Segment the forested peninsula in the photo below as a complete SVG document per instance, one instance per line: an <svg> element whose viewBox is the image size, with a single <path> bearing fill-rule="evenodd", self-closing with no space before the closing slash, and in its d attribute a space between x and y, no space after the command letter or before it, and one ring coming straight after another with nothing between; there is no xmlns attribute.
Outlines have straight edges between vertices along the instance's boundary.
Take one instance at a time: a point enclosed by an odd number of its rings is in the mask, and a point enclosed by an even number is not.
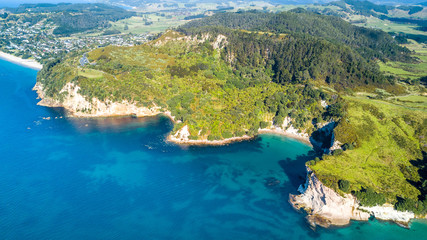
<svg viewBox="0 0 427 240"><path fill-rule="evenodd" d="M166 113L176 122L169 139L183 143L211 143L232 139L246 139L257 135L260 130L287 131L310 140L321 154L307 164L311 179L302 191L308 194L320 188L326 188L338 195L331 199L336 202L342 199L355 199L348 209L366 209L361 212L383 211L369 207L389 205L396 212L409 211L414 214L401 221L408 221L414 217L424 217L427 211L427 181L424 176L425 156L426 113L424 109L408 108L380 101L384 96L404 94L407 89L393 76L385 75L379 70L378 61L398 60L409 62L416 61L407 48L399 46L395 40L385 32L353 26L337 17L325 16L299 9L275 14L258 12L222 13L186 24L177 29L168 31L149 43L132 47L107 46L87 53L73 52L65 58L50 62L39 72L35 88L42 99L40 105L65 107L73 115L86 117L124 115L144 116ZM339 225L347 223L350 218L366 220L361 214L336 222L326 210L316 211L311 203L299 201L299 206L307 209L315 224L324 223ZM356 97L358 92L372 94L377 99L363 99ZM294 199L294 206L298 207L298 199Z"/></svg>

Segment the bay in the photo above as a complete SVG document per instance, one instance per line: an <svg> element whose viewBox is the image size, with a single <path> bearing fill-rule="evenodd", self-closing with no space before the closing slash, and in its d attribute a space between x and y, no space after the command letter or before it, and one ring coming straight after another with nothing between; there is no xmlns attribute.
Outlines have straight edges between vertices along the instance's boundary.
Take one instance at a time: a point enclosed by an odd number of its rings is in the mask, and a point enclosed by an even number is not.
<svg viewBox="0 0 427 240"><path fill-rule="evenodd" d="M129 117L94 119L65 118L63 110L37 106L37 94L31 90L35 83L37 72L5 61L0 60L0 141L0 231L2 239L363 239L421 239L427 235L427 224L416 220L409 231L392 223L373 220L368 222L355 222L344 228L311 230L305 220L304 215L293 210L288 201L288 195L296 192L297 186L305 181L304 162L311 158L311 148L301 142L280 136L264 135L251 141L241 142L219 147L184 147L165 142L166 137L172 128L172 123L164 116L133 119Z"/></svg>

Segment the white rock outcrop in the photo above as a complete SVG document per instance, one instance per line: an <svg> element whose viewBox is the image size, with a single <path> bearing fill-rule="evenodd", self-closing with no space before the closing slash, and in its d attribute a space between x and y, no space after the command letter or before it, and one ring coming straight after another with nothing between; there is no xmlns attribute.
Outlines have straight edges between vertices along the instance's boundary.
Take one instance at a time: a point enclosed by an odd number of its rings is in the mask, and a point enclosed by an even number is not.
<svg viewBox="0 0 427 240"><path fill-rule="evenodd" d="M362 206L358 208L369 212L377 219L389 221L393 221L399 223L400 223L406 226L411 220L415 218L415 214L413 212L409 212L407 211L403 212L395 210L393 206L389 204L386 204L382 206L366 207Z"/></svg>
<svg viewBox="0 0 427 240"><path fill-rule="evenodd" d="M190 132L189 134L189 129L187 125L186 125L180 129L173 135L171 135L171 139L176 142L188 142L189 140Z"/></svg>
<svg viewBox="0 0 427 240"><path fill-rule="evenodd" d="M52 107L64 107L72 116L81 117L103 117L128 115L143 116L153 116L162 113L160 107L154 107L150 108L138 106L134 103L130 103L126 101L119 102L105 101L101 101L97 98L93 98L89 101L79 93L80 87L72 83L68 83L63 87L59 93L63 95L63 99L61 101L47 97L44 92L43 86L39 82L34 86L33 90L37 91L38 95L42 100L37 105Z"/></svg>
<svg viewBox="0 0 427 240"><path fill-rule="evenodd" d="M154 46L160 46L170 41L179 41L192 42L198 44L203 43L211 39L212 35L208 33L203 34L199 35L189 36L180 36L180 34L176 32L171 30L167 30L163 39L159 39L155 41L154 42ZM218 34L213 42L210 43L213 48L216 49L221 49L225 47L228 43L226 35ZM171 36L165 36L167 35L173 35Z"/></svg>
<svg viewBox="0 0 427 240"><path fill-rule="evenodd" d="M307 179L307 182L298 189L302 193L299 195L290 195L290 202L295 209L304 209L308 214L307 218L310 224L313 226L319 225L324 227L328 227L332 225L340 226L349 224L351 220L368 220L370 216L369 212L362 211L358 209L359 206L356 199L352 195L348 194L341 196L331 189L323 185L313 172L309 171Z"/></svg>
<svg viewBox="0 0 427 240"><path fill-rule="evenodd" d="M341 226L349 224L351 220L358 220L367 221L371 217L386 221L392 221L404 227L408 227L411 220L417 217L414 213L406 211L404 212L395 210L393 206L389 204L385 204L382 206L378 206L370 207L360 206L356 198L350 194L346 194L342 196L337 193L332 189L325 186L321 182L311 170L307 168L308 174L306 183L298 188L300 195L290 195L289 201L296 210L303 209L307 212L307 219L314 228L317 225L324 227L335 226Z"/></svg>

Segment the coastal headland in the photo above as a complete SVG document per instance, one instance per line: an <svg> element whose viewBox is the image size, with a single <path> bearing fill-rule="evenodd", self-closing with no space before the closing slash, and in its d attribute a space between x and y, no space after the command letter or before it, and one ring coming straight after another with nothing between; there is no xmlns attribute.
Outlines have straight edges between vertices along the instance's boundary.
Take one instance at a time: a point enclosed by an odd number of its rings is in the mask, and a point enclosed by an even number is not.
<svg viewBox="0 0 427 240"><path fill-rule="evenodd" d="M249 139L261 133L273 133L286 135L311 143L319 155L306 163L310 168L308 185L300 188L302 196L290 196L295 207L305 209L314 225L328 226L349 224L350 219L365 220L372 216L401 223L407 223L413 218L424 218L427 210L422 186L427 180L421 172L423 165L416 159L422 159L425 148L425 113L422 109L402 107L403 101L397 104L386 97L408 92L402 84L397 84L381 72L369 54L365 56L345 45L348 31L344 32L340 43L326 40L320 36L307 39L298 34L274 35L225 28L213 29L200 22L200 26L188 26L176 31L168 31L149 43L132 47L109 46L84 53L85 62L81 63L82 54L72 55L49 63L40 71L34 88L42 99L38 105L54 107L64 107L73 116L80 117L137 116L149 116L168 113L175 125L167 140L180 144L220 145ZM366 44L365 40L378 41L371 36L382 35L384 41L394 44L386 45L388 55L382 53L382 49L372 48L371 52L389 58L409 57L410 52L393 42L392 38L384 33L354 28L346 22L341 22L345 29L361 35L360 43ZM335 25L332 19L303 12L287 13L276 17L297 20L302 15L311 22L322 21L332 29ZM247 13L236 17L260 18L257 14ZM307 58L306 51L291 50L295 47L314 51ZM217 20L227 22L231 16L221 14ZM288 55L293 58L283 61ZM360 91L366 91L359 97Z"/></svg>

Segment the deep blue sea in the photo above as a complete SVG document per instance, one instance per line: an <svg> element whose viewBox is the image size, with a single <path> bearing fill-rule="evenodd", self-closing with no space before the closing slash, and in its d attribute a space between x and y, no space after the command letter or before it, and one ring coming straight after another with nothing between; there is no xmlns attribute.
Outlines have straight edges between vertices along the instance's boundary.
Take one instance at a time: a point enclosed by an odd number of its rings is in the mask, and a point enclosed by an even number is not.
<svg viewBox="0 0 427 240"><path fill-rule="evenodd" d="M37 106L37 94L31 90L36 80L36 71L0 60L0 239L184 239L188 240L213 239L254 240L269 239L341 239L427 239L427 224L415 221L409 231L394 224L374 220L367 222L354 222L347 228L311 230L305 220L304 215L293 210L288 202L288 193L294 193L300 183L304 182L305 173L304 164L310 154L310 147L297 141L280 136L264 135L252 141L242 142L220 147L182 147L165 142L165 138L173 126L166 117L85 119L65 118L61 110ZM281 183L268 187L269 178L277 178Z"/></svg>

